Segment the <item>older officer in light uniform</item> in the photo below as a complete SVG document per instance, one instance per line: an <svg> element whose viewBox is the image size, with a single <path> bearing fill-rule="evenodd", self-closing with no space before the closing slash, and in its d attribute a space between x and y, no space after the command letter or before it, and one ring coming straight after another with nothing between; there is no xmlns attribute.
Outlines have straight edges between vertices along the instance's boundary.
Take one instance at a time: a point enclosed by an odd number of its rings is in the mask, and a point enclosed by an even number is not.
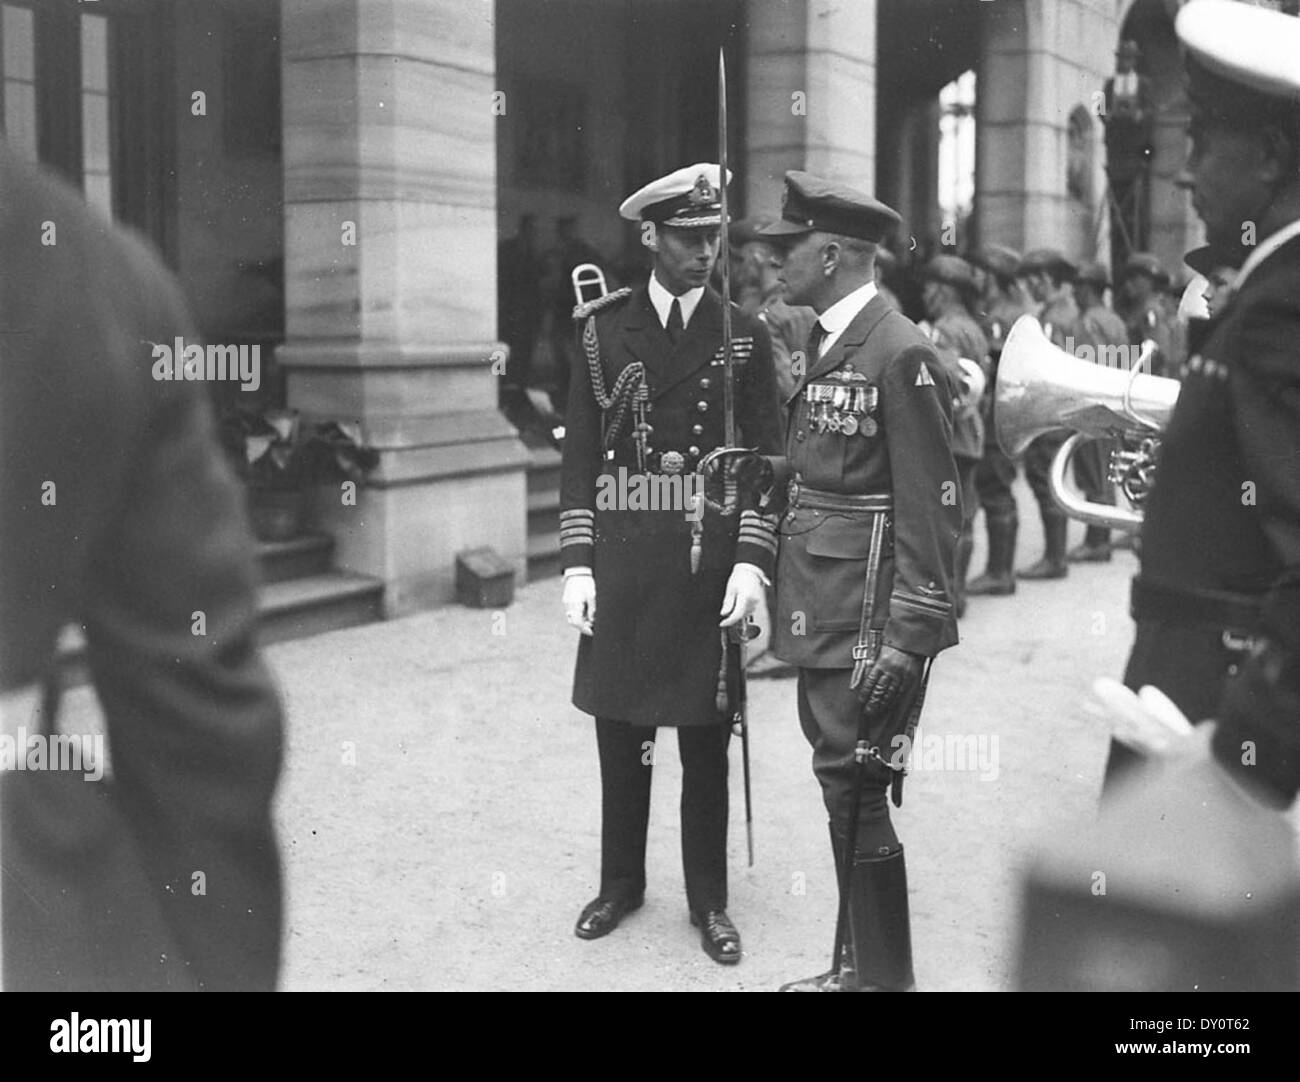
<svg viewBox="0 0 1300 1082"><path fill-rule="evenodd" d="M919 329L882 299L873 280L876 247L899 218L895 211L860 191L798 171L787 173L782 219L763 232L784 242L782 278L789 303L811 305L819 316L807 348L807 369L788 402L787 455L778 465L776 488L784 477L789 504L781 525L774 652L799 669L798 712L823 792L837 868L849 862L849 947L839 969L785 986L789 991L906 990L914 986L904 852L888 816L887 792L902 793L892 739L915 723L930 658L958 640L952 598L955 552L962 525L960 485L952 453L952 412L955 387L938 355ZM855 776L854 749L864 711L877 755L868 762L853 847L848 843Z"/></svg>
<svg viewBox="0 0 1300 1082"><path fill-rule="evenodd" d="M742 957L739 933L727 914L727 749L731 731L727 698L735 683L723 668L723 631L753 613L774 568L775 527L750 508L725 516L706 509L698 549L686 508L634 509L596 499L612 478L643 475L647 480L690 477L702 457L724 440L723 300L707 286L720 246L719 166L702 163L679 170L637 191L619 208L623 217L642 222L642 240L655 256L650 281L579 308L582 344L571 386L562 469L561 545L565 574L564 603L569 622L581 631L572 702L595 719L602 778L602 850L600 894L583 909L574 932L584 940L604 936L643 901L653 742L658 725L676 728L682 761L681 838L688 908L705 950L718 963L735 964ZM762 322L732 305L737 440L744 446L773 454L781 444L769 335Z"/></svg>

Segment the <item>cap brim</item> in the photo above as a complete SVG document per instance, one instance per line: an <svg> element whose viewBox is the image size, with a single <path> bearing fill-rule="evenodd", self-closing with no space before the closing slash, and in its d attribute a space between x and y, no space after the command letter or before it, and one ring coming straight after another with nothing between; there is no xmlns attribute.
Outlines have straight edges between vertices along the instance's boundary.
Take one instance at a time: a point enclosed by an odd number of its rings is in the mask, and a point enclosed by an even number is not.
<svg viewBox="0 0 1300 1082"><path fill-rule="evenodd" d="M815 231L815 227L785 220L780 220L758 230L759 235L766 236L791 236L810 233Z"/></svg>

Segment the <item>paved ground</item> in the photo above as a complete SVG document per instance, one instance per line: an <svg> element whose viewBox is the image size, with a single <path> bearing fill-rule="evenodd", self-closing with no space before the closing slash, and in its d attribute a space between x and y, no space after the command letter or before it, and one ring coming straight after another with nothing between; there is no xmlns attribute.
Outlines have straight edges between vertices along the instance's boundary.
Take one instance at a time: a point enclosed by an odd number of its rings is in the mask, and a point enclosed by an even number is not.
<svg viewBox="0 0 1300 1082"><path fill-rule="evenodd" d="M572 921L597 886L599 813L596 754L591 722L567 703L575 636L561 621L558 581L530 585L503 614L452 608L272 648L293 724L280 810L291 891L285 986L291 989L629 989L761 990L823 968L833 932L834 886L820 798L794 714L793 681L755 681L751 693L757 860L745 868L737 749L733 758L732 913L743 933L747 957L731 970L710 962L687 922L678 846L679 769L674 739L659 755L652 813L647 905L607 939L584 943L571 934ZM1110 565L1078 569L1066 582L1024 585L1017 596L973 605L963 628L963 644L936 663L924 732L997 739L997 770L915 773L897 822L909 855L918 981L926 990L1009 988L1014 972L1018 856L1028 834L1053 814L1087 814L1095 799L1108 735L1081 705L1094 674L1119 674L1130 639L1125 586L1136 561L1125 553ZM1022 555L1035 558L1040 542L1031 522Z"/></svg>
<svg viewBox="0 0 1300 1082"><path fill-rule="evenodd" d="M742 931L746 954L741 966L725 969L707 959L687 921L680 865L676 801L680 776L674 739L663 745L656 770L645 907L608 938L586 943L572 936L572 923L597 886L599 805L596 751L591 721L568 704L575 635L561 620L558 579L525 587L504 613L450 608L270 648L289 711L290 741L278 806L289 888L285 989L761 990L824 969L832 938L835 891L820 797L794 713L794 681L755 681L751 686L757 860L745 868L738 745L733 756L731 913ZM1092 677L1120 673L1130 640L1126 587L1136 561L1126 552L1110 564L1076 568L1064 582L1022 585L1015 598L976 601L962 625L963 643L935 664L923 735L969 735L984 742L985 769L920 769L910 778L897 825L908 852L917 978L926 990L995 990L1014 984L1018 861L1028 838L1055 817L1088 815L1095 801L1109 733L1084 707ZM1021 563L1037 557L1041 537L1025 491ZM89 691L76 692L70 710L89 709ZM983 567L982 538L973 567Z"/></svg>

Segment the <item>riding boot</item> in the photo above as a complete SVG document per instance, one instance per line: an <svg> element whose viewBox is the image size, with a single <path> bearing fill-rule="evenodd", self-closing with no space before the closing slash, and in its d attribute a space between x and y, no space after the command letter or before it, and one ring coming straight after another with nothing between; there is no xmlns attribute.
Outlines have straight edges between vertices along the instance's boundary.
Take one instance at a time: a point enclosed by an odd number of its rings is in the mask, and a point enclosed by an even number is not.
<svg viewBox="0 0 1300 1082"><path fill-rule="evenodd" d="M1068 575L1068 564L1066 558L1066 546L1068 521L1064 516L1054 515L1043 519L1045 542L1044 556L1036 563L1018 573L1018 578L1031 580L1061 579Z"/></svg>
<svg viewBox="0 0 1300 1082"><path fill-rule="evenodd" d="M1016 582L1013 567L1019 520L1014 515L988 516L987 529L989 545L988 562L986 572L966 585L966 596L1002 596L1015 594Z"/></svg>
<svg viewBox="0 0 1300 1082"><path fill-rule="evenodd" d="M850 925L845 931L845 942L841 952L841 963L839 968L808 978L788 983L780 987L779 992L838 992L856 990L856 977L853 966L853 956ZM841 883L846 841L836 830L833 823L828 823L835 863L837 884Z"/></svg>
<svg viewBox="0 0 1300 1082"><path fill-rule="evenodd" d="M913 991L915 986L911 949L909 905L903 847L892 850L883 850L878 854L857 854L852 868L849 913L855 957L856 980L854 991Z"/></svg>

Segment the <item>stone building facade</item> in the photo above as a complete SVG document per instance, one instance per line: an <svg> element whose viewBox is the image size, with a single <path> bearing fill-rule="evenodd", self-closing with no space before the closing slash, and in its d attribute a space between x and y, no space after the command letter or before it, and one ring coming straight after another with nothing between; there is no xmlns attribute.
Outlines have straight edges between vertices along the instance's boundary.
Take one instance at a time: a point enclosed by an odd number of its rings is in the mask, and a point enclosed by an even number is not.
<svg viewBox="0 0 1300 1082"><path fill-rule="evenodd" d="M1182 163L1185 119L1171 22L1179 0L394 0L98 0L94 3L0 2L5 136L18 152L54 163L112 215L148 233L181 277L206 334L273 345L285 403L310 415L357 420L381 461L354 507L322 494L316 510L343 567L382 578L387 616L442 603L452 597L454 553L489 545L522 572L527 548L529 450L497 409L497 244L526 212L545 225L564 216L609 260L635 266L636 243L614 211L625 193L673 166L715 156L717 46L728 48L737 211L775 211L784 170L801 167L870 189L904 213L900 250L944 244L937 189L939 91L965 72L975 72L975 188L961 243L990 240L1021 248L1054 245L1081 259L1110 254L1100 96L1121 36L1137 36L1159 105L1150 194L1151 247L1172 267L1197 240L1197 225L1173 182Z"/></svg>

